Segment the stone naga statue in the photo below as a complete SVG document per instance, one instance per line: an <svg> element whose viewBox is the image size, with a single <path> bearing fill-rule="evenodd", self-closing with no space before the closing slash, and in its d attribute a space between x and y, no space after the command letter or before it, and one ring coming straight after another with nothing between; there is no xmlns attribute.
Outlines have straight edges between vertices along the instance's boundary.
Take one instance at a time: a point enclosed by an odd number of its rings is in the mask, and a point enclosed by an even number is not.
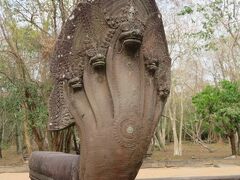
<svg viewBox="0 0 240 180"><path fill-rule="evenodd" d="M50 115L49 130L56 131L66 128L74 123L79 130L81 142L81 156L78 171L79 179L84 180L134 180L142 164L143 158L147 151L156 126L163 110L170 89L170 70L171 64L161 15L154 0L90 0L79 4L75 9L64 26L57 42L55 52L51 64L51 71L54 81L54 88L50 98ZM34 166L34 154L29 167ZM68 180L65 178L54 178L58 180Z"/></svg>

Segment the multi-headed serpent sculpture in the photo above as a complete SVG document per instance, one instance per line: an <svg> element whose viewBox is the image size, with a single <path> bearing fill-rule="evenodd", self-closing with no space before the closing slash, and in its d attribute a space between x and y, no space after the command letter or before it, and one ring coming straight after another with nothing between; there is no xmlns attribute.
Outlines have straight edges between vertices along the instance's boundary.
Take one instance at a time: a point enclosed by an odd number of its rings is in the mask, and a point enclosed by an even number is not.
<svg viewBox="0 0 240 180"><path fill-rule="evenodd" d="M51 71L54 81L54 89L50 98L50 118L49 129L53 131L61 130L75 123L80 132L81 146L81 155L77 175L73 177L73 170L67 171L72 165L66 160L77 161L71 156L67 157L61 154L33 154L30 162L31 178L43 180L44 172L51 171L45 174L49 179L60 180L76 179L87 180L134 180L142 163L143 158L146 153L155 129L169 93L170 79L170 59L161 15L154 0L88 0L87 2L81 3L77 6L63 28L57 42L54 56L51 65ZM76 162L74 168L76 172Z"/></svg>

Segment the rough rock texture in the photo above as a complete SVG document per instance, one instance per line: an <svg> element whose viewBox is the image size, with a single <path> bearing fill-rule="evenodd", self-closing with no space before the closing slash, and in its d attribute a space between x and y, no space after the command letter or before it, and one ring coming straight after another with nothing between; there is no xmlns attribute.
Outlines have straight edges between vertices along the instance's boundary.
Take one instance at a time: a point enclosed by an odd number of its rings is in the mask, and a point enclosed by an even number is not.
<svg viewBox="0 0 240 180"><path fill-rule="evenodd" d="M54 55L51 64L51 72L54 80L55 86L50 99L50 116L49 129L54 131L63 129L74 123L79 128L81 141L81 154L79 174L81 180L131 180L135 179L151 139L169 93L170 85L170 68L171 64L161 16L154 0L90 0L79 4L68 19L58 39Z"/></svg>
<svg viewBox="0 0 240 180"><path fill-rule="evenodd" d="M33 152L31 156L29 163L30 169L30 176L31 180L78 180L79 178L78 168L79 164L80 157L77 155L72 155L56 152Z"/></svg>

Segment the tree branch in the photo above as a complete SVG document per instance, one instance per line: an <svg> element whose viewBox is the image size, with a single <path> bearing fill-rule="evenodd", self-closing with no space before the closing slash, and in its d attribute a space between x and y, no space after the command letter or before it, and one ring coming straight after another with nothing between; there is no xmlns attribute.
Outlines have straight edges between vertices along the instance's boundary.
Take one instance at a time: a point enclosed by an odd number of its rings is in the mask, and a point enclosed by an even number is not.
<svg viewBox="0 0 240 180"><path fill-rule="evenodd" d="M6 77L10 82L11 83L14 85L16 85L14 81L4 72L0 71L0 74L4 75L4 77Z"/></svg>
<svg viewBox="0 0 240 180"><path fill-rule="evenodd" d="M34 14L30 13L29 10L24 7L21 3L17 1L18 4L27 12L31 15L31 18L26 17L24 14L25 13L23 13L18 9L16 9L18 13L22 16L22 18L31 24L44 33L50 36L50 34L36 23L34 20Z"/></svg>

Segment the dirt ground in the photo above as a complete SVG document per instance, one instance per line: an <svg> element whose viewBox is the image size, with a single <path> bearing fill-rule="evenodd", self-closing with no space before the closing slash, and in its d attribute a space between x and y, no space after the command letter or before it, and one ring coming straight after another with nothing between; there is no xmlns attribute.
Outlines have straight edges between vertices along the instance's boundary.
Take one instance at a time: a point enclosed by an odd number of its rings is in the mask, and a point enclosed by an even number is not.
<svg viewBox="0 0 240 180"><path fill-rule="evenodd" d="M177 157L173 156L173 145L171 144L166 146L166 150L164 152L163 150L159 151L155 151L151 157L147 159L147 162L152 163L152 162L156 162L160 164L164 164L167 166L176 166L178 167L191 166L195 164L200 167L202 163L208 164L216 162L222 163L226 162L227 163L238 165L240 166L240 159L230 158L224 159L227 157L231 156L231 150L228 144L224 143L218 144L214 144L208 145L210 149L211 148L215 151L211 154L208 150L197 144L189 143L184 143L183 146L183 154L181 157ZM24 165L23 159L22 159L21 155L17 155L16 152L14 145L12 147L8 149L3 151L3 159L0 159L0 169L1 167L10 166L20 166ZM201 163L198 165L196 164Z"/></svg>
<svg viewBox="0 0 240 180"><path fill-rule="evenodd" d="M173 145L169 145L166 147L166 151L155 151L151 158L146 159L142 168L137 178L141 178L172 177L179 177L209 175L207 176L232 175L240 175L240 157L231 157L231 153L230 148L228 144L213 144L208 146L214 150L214 152L209 154L209 151L199 145L190 143L184 143L183 146L183 156L179 157L173 157ZM0 160L0 180L29 180L28 175L28 167L27 163L24 163L20 155L15 154L15 147L11 147L10 149L3 151L4 158Z"/></svg>
<svg viewBox="0 0 240 180"><path fill-rule="evenodd" d="M213 150L213 151L211 154L205 147L204 149L201 145L187 142L183 142L183 151L182 156L179 157L173 156L173 144L167 145L165 151L155 151L153 154L152 159L157 160L162 160L160 161L169 160L180 160L199 159L215 159L229 157L231 154L231 149L229 145L230 144L225 143L211 144L206 145L209 146L207 147Z"/></svg>
<svg viewBox="0 0 240 180"><path fill-rule="evenodd" d="M161 178L180 177L197 177L204 176L202 177L208 176L206 177L213 176L233 176L235 175L240 177L240 166L236 167L232 166L234 167L227 167L215 168L213 167L197 168L158 168L144 169L140 170L139 175L138 173L137 179L138 179L147 178L145 179L152 178Z"/></svg>
<svg viewBox="0 0 240 180"><path fill-rule="evenodd" d="M3 150L3 159L0 159L0 167L9 166L22 166L24 163L22 156L17 154L16 151L16 147L13 146L5 150Z"/></svg>
<svg viewBox="0 0 240 180"><path fill-rule="evenodd" d="M9 173L11 174L3 173L5 174L0 174L0 179L3 180L30 180L28 176L28 173Z"/></svg>
<svg viewBox="0 0 240 180"><path fill-rule="evenodd" d="M155 178L159 178L178 177L186 177L211 176L234 176L232 175L240 176L240 167L236 167L231 167L211 168L163 168L141 169L136 179L144 179ZM3 173L5 174L0 174L0 179L3 180L30 180L28 176L28 173Z"/></svg>
<svg viewBox="0 0 240 180"><path fill-rule="evenodd" d="M222 165L222 164L229 165L235 165L240 166L240 157L235 157L231 156L231 149L229 145L229 144L224 143L216 144L211 144L207 146L213 150L214 151L210 153L206 148L204 148L198 144L188 143L184 143L183 146L183 155L179 157L175 156L173 156L173 146L172 144L167 146L165 151L161 150L162 151L155 151L151 157L146 160L143 167L155 167L153 168L162 167L160 168L168 167L166 168L173 167L218 167Z"/></svg>

